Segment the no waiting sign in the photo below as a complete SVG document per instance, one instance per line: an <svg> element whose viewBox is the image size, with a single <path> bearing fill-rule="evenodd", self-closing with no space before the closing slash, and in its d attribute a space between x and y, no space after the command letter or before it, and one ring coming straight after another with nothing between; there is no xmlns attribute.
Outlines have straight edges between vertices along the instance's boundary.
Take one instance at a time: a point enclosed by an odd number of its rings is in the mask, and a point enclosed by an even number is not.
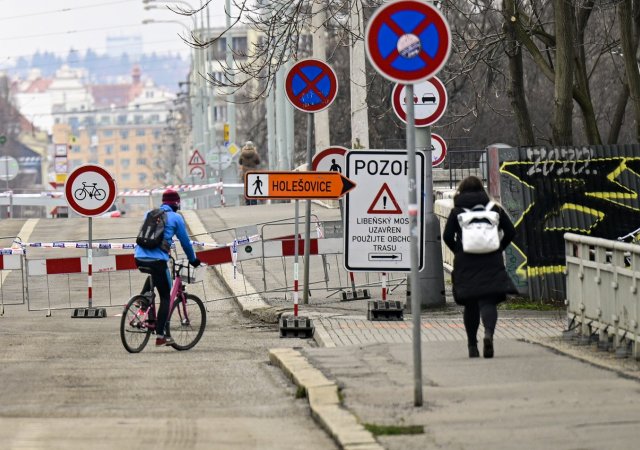
<svg viewBox="0 0 640 450"><path fill-rule="evenodd" d="M408 157L406 151L385 150L363 151L348 151L346 158L347 177L358 185L346 198L344 245L344 261L346 269L350 271L399 271L410 272L411 234L408 210ZM419 270L424 266L423 250L424 233L422 217L424 208L425 156L420 151L416 156L416 171L418 207Z"/></svg>

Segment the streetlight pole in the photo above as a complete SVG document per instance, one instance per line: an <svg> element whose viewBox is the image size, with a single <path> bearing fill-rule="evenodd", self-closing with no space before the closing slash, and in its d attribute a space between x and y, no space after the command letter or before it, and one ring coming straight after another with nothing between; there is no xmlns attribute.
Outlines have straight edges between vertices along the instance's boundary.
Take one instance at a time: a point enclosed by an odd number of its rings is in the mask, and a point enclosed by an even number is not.
<svg viewBox="0 0 640 450"><path fill-rule="evenodd" d="M193 98L191 110L192 116L192 141L194 148L201 144L201 136L203 133L204 124L203 126L202 108L201 108L203 99L198 91ZM198 50L194 49L191 53L191 60L193 76L196 82L194 85L197 86L197 78L200 71L200 60ZM172 23L181 25L190 36L192 29L182 22L177 20L164 20L146 19L141 22L144 24L153 24ZM155 5L147 5L144 9L162 9ZM197 25L195 18L193 18L193 30L195 32ZM186 178L188 168L185 166L184 178ZM150 3L150 0L143 0L143 3ZM184 3L188 5L185 1Z"/></svg>

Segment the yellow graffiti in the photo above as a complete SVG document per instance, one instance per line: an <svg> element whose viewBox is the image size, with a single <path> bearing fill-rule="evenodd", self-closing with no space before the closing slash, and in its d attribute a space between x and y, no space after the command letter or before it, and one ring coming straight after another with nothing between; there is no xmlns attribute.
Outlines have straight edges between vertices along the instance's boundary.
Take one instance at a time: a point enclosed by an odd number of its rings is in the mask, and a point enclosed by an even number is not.
<svg viewBox="0 0 640 450"><path fill-rule="evenodd" d="M560 211L567 210L573 210L582 213L590 215L596 217L596 219L588 229L575 227L566 226L558 227L544 227L544 231L581 231L586 234L590 234L592 229L600 222L604 219L605 214L602 212L594 209L579 205L570 203L566 203L561 206ZM552 216L556 214L555 210L554 212L550 213L545 216L545 222Z"/></svg>
<svg viewBox="0 0 640 450"><path fill-rule="evenodd" d="M537 277L552 274L564 274L565 266L561 265L555 265L551 266L527 267L527 275L530 277Z"/></svg>
<svg viewBox="0 0 640 450"><path fill-rule="evenodd" d="M624 172L628 171L640 177L638 173L628 167L627 162L633 160L640 160L640 157L616 157L614 158L598 158L574 161L571 163L584 163L589 164L602 161L620 160L620 164L612 171L605 176L608 180L618 186L624 192L607 192L601 191L585 192L586 196L598 198L635 211L640 210L615 200L637 200L639 195L616 179ZM521 254L524 260L515 271L518 276L523 278L544 276L550 274L563 274L566 266L558 265L527 267L528 256L518 247L514 243L510 244ZM603 220L605 216L603 212L579 205L565 202L559 210L573 210L596 217L596 221L587 230L573 227L545 227L544 231L579 231L589 234L596 225ZM524 165L530 166L532 161L504 161L499 169L500 173L514 178L521 184L535 191L535 187L526 182L516 175L508 170L512 166ZM574 178L570 176L564 177L558 176L555 181L586 184L584 180ZM531 202L517 219L514 225L517 227L535 204ZM562 160L550 160L545 163L557 163L562 164L567 162ZM550 216L546 215L545 221ZM640 240L640 234L636 238Z"/></svg>

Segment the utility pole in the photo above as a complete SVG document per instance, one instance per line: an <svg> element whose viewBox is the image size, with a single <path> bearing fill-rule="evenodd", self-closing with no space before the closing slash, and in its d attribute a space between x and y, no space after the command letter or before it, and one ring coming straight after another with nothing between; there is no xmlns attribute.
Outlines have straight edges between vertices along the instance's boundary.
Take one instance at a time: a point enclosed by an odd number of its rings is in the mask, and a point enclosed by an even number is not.
<svg viewBox="0 0 640 450"><path fill-rule="evenodd" d="M350 81L351 125L351 132L352 148L358 141L361 148L369 148L368 110L366 98L366 90L365 49L364 40L355 37L364 34L364 25L363 12L357 8L361 4L356 0L351 0L350 19L350 27L353 33L350 49Z"/></svg>
<svg viewBox="0 0 640 450"><path fill-rule="evenodd" d="M324 24L327 18L325 2L314 0L312 7L312 35L313 57L324 62L326 58L326 39L325 34L326 32ZM316 152L320 149L326 148L330 146L329 117L328 109L314 113L314 124L315 146Z"/></svg>

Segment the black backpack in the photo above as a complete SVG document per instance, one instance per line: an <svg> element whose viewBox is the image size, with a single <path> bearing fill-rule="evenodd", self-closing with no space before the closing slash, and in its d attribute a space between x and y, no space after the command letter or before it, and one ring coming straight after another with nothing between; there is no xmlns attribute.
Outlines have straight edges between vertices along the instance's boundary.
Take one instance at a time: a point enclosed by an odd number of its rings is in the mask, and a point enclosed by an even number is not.
<svg viewBox="0 0 640 450"><path fill-rule="evenodd" d="M163 209L159 208L149 211L141 227L136 239L136 244L141 247L147 249L154 249L159 247L163 250L168 253L170 249L169 243L164 238L164 231L167 220L167 214Z"/></svg>

